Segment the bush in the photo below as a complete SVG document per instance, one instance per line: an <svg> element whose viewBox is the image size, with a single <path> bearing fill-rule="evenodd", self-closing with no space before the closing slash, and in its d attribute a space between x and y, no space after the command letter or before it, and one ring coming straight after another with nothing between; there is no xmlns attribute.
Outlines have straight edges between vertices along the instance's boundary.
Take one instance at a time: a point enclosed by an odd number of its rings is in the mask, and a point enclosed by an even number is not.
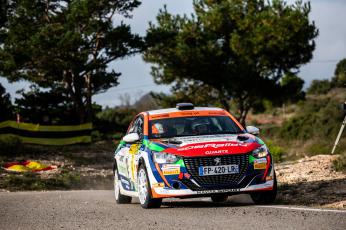
<svg viewBox="0 0 346 230"><path fill-rule="evenodd" d="M330 154L331 150L331 144L326 142L322 140L315 140L314 143L307 147L307 154L310 155Z"/></svg>
<svg viewBox="0 0 346 230"><path fill-rule="evenodd" d="M8 134L0 135L0 154L3 155L12 155L17 154L21 151L23 147L22 142L17 136Z"/></svg>
<svg viewBox="0 0 346 230"><path fill-rule="evenodd" d="M265 142L270 152L274 159L274 161L279 162L282 160L282 157L285 152L283 148L279 146L274 144L271 140L268 140Z"/></svg>
<svg viewBox="0 0 346 230"><path fill-rule="evenodd" d="M91 133L91 137L93 142L95 142L103 140L103 136L99 131L95 130L94 129Z"/></svg>
<svg viewBox="0 0 346 230"><path fill-rule="evenodd" d="M338 102L330 98L316 100L310 99L299 106L299 111L295 116L288 120L283 123L279 133L280 137L289 140L306 140L314 138L320 139L329 142L334 140L339 130L344 114L340 111Z"/></svg>
<svg viewBox="0 0 346 230"><path fill-rule="evenodd" d="M331 88L331 82L329 80L325 79L326 80L313 80L310 86L307 90L307 93L310 94L324 94L328 92Z"/></svg>
<svg viewBox="0 0 346 230"><path fill-rule="evenodd" d="M344 153L340 155L337 159L333 161L333 164L337 172L338 171L346 171L346 152L344 152Z"/></svg>

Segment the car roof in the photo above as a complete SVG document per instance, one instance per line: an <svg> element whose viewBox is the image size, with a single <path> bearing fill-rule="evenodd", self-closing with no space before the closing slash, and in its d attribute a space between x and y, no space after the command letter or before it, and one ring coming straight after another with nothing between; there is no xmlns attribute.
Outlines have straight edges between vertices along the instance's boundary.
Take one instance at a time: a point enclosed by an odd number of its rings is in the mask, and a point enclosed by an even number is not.
<svg viewBox="0 0 346 230"><path fill-rule="evenodd" d="M190 111L223 111L223 109L215 107L195 107L194 109L190 110L180 110L176 108L171 108L155 110L148 111L146 112L150 115L155 115L171 113L175 112Z"/></svg>

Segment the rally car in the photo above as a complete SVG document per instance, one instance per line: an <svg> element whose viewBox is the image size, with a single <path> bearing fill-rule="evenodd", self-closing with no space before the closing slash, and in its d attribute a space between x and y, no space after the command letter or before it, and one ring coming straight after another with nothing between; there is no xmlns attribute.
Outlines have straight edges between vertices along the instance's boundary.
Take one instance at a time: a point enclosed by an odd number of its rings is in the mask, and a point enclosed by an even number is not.
<svg viewBox="0 0 346 230"><path fill-rule="evenodd" d="M114 191L115 199L118 204L130 203L133 197L138 197L142 208L160 208L163 198L211 197L212 202L225 202L230 194L249 193L255 204L267 204L275 201L277 186L272 156L265 144L258 136L259 130L255 127L249 126L245 129L231 114L221 108L201 107L195 107L189 103L180 103L174 108L148 111L140 113L134 118L116 150L114 156Z"/></svg>

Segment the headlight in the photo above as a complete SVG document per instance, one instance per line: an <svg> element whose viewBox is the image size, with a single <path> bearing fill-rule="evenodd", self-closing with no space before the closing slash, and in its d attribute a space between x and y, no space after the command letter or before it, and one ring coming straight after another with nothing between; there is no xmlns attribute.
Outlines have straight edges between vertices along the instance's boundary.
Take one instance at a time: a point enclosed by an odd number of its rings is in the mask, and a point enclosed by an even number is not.
<svg viewBox="0 0 346 230"><path fill-rule="evenodd" d="M181 157L175 156L175 155L162 152L160 152L152 151L153 155L154 162L161 164L170 163L174 163L181 159L179 158Z"/></svg>
<svg viewBox="0 0 346 230"><path fill-rule="evenodd" d="M258 148L253 151L253 156L257 158L259 158L266 157L268 154L268 150L266 146L264 145L262 145L262 146Z"/></svg>

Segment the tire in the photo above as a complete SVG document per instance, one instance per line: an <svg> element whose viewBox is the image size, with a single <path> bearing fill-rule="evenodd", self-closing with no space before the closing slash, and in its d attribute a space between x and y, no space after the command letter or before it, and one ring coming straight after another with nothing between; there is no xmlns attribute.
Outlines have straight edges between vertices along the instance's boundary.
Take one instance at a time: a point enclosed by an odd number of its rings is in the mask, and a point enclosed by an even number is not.
<svg viewBox="0 0 346 230"><path fill-rule="evenodd" d="M131 203L132 197L121 194L120 188L120 184L118 171L115 165L114 172L114 194L115 200L117 204L127 204Z"/></svg>
<svg viewBox="0 0 346 230"><path fill-rule="evenodd" d="M152 198L151 191L149 184L150 184L149 181L146 169L144 165L145 164L141 164L138 171L138 177L137 175L138 183L138 194L140 203L142 207L142 208L147 209L154 208L158 208L160 207L162 203L162 199L158 199Z"/></svg>
<svg viewBox="0 0 346 230"><path fill-rule="evenodd" d="M218 194L216 195L212 195L211 198L212 202L217 203L222 203L227 201L228 199L228 195L222 194Z"/></svg>
<svg viewBox="0 0 346 230"><path fill-rule="evenodd" d="M273 190L260 192L255 192L250 194L252 199L255 204L262 204L260 205L266 204L270 204L274 203L275 199L276 199L277 191L277 182L275 172L274 173L274 183Z"/></svg>

